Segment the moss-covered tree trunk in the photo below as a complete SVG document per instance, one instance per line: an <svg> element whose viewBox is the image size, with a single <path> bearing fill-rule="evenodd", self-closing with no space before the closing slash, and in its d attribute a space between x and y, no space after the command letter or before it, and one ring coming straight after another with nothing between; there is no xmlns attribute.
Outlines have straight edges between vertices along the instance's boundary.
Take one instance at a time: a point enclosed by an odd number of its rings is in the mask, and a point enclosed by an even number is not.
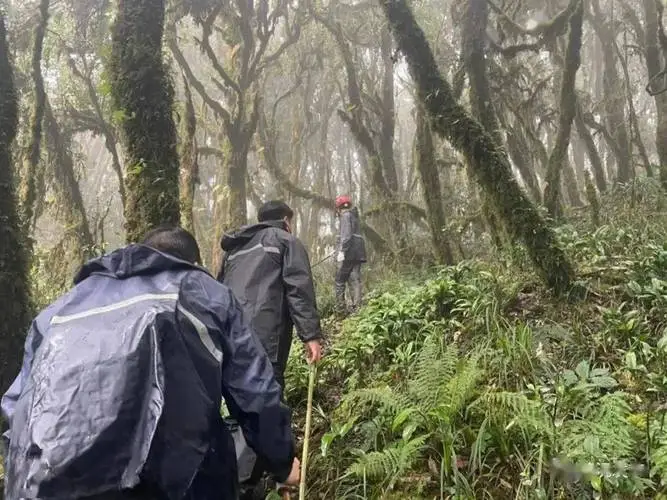
<svg viewBox="0 0 667 500"><path fill-rule="evenodd" d="M22 234L16 193L11 154L11 145L15 137L18 118L18 99L14 88L13 71L10 63L4 14L0 8L0 141L0 391L4 393L20 369L22 347L30 318L30 307L28 277L28 255L25 245L25 239Z"/></svg>
<svg viewBox="0 0 667 500"><path fill-rule="evenodd" d="M499 130L498 120L493 106L487 72L486 55L486 30L488 23L488 6L486 0L468 0L462 33L463 55L464 63L470 84L470 98L473 114L493 137L497 144L502 145L502 137ZM496 247L501 247L503 243L502 229L497 218L496 209L493 205L487 193L482 192L481 201L483 214Z"/></svg>
<svg viewBox="0 0 667 500"><path fill-rule="evenodd" d="M486 0L468 0L462 35L464 63L470 84L470 98L473 114L493 137L495 141L501 144L502 140L496 115L492 101L490 88L487 74L486 51L486 31L488 23L488 5Z"/></svg>
<svg viewBox="0 0 667 500"><path fill-rule="evenodd" d="M591 166L596 187L600 193L605 193L607 189L607 181L602 161L594 139L591 133L588 129L583 119L582 114L581 106L577 103L577 111L575 117L575 123L578 135L586 146L587 153Z"/></svg>
<svg viewBox="0 0 667 500"><path fill-rule="evenodd" d="M579 181L577 177L577 174L571 161L570 160L568 155L566 154L563 165L563 183L569 204L574 207L580 207L584 205L581 197L581 193L579 187Z"/></svg>
<svg viewBox="0 0 667 500"><path fill-rule="evenodd" d="M382 91L382 114L381 116L382 128L380 136L380 153L382 157L382 165L387 184L390 190L395 193L399 193L399 182L395 163L394 152L395 124L394 73L394 64L392 52L392 44L391 33L387 27L382 27L381 36L381 52L383 64Z"/></svg>
<svg viewBox="0 0 667 500"><path fill-rule="evenodd" d="M229 190L227 200L227 219L226 230L235 228L247 223L247 193L246 180L248 160L248 154L251 144L250 140L256 128L253 124L253 130L251 134L245 134L239 131L239 134L229 133L230 145L231 147L227 150L229 155L226 162L227 184Z"/></svg>
<svg viewBox="0 0 667 500"><path fill-rule="evenodd" d="M190 87L186 78L183 78L185 97L185 112L183 122L182 145L180 153L181 157L180 180L180 200L181 222L182 227L194 234L195 233L194 222L194 206L195 188L198 181L198 163L196 133L196 117Z"/></svg>
<svg viewBox="0 0 667 500"><path fill-rule="evenodd" d="M619 45L615 42L614 47L618 57L623 74L624 82L624 86L628 109L630 143L636 145L639 156L643 164L647 177L652 178L654 175L653 170L646 147L643 140L637 114L634 103L635 93L630 75L629 62L629 56L620 49ZM627 39L625 44L627 47Z"/></svg>
<svg viewBox="0 0 667 500"><path fill-rule="evenodd" d="M390 23L399 48L406 58L411 73L415 81L419 98L428 111L434 131L451 142L454 147L464 155L477 179L493 201L511 234L524 243L537 269L551 288L557 293L564 293L569 289L574 277L573 268L560 247L552 230L527 197L514 178L508 158L501 146L455 99L450 85L441 75L423 31L416 22L405 0L380 0L381 5Z"/></svg>
<svg viewBox="0 0 667 500"><path fill-rule="evenodd" d="M122 136L125 150L126 190L125 222L127 242L137 241L150 228L163 223L178 224L180 220L179 205L179 166L175 125L172 116L173 88L163 61L162 47L165 7L165 0L119 0L117 17L112 34L112 52L109 70L113 105L116 113L122 116Z"/></svg>
<svg viewBox="0 0 667 500"><path fill-rule="evenodd" d="M74 171L74 163L70 149L72 141L67 141L54 115L47 97L45 104L45 113L44 117L46 145L49 155L49 164L53 170L56 190L65 228L65 236L70 242L70 248L75 266L81 265L92 253L94 241L90 228L79 184Z"/></svg>
<svg viewBox="0 0 667 500"><path fill-rule="evenodd" d="M567 157L572 126L576 113L576 102L575 85L576 77L580 64L580 53L582 40L583 4L579 1L569 21L569 33L561 84L559 117L558 130L554 146L550 156L547 170L544 197L544 203L550 215L555 218L561 217L561 196L560 192L561 174L564 162L569 161Z"/></svg>
<svg viewBox="0 0 667 500"><path fill-rule="evenodd" d="M41 68L41 64L45 34L48 23L49 11L49 0L41 0L39 10L39 20L34 33L31 67L31 75L34 88L34 93L29 127L30 131L27 144L23 154L22 162L23 164L19 194L23 221L27 228L32 228L34 221L34 211L37 195L36 187L37 171L40 160L44 110L46 96Z"/></svg>
<svg viewBox="0 0 667 500"><path fill-rule="evenodd" d="M664 64L667 64L667 53L664 53L662 58L659 42L659 19L662 14L662 9L658 12L659 5L656 0L643 0L645 19L645 55L649 81L661 72ZM667 91L654 96L657 112L656 143L660 164L659 166L660 170L659 174L661 183L664 189L667 189Z"/></svg>
<svg viewBox="0 0 667 500"><path fill-rule="evenodd" d="M591 220L594 228L600 226L600 206L598 196L590 174L588 171L584 171L585 181L586 197L588 201L591 214Z"/></svg>
<svg viewBox="0 0 667 500"><path fill-rule="evenodd" d="M542 195L536 173L534 163L531 158L528 145L519 125L510 128L507 133L507 142L508 152L514 163L535 203L542 203Z"/></svg>
<svg viewBox="0 0 667 500"><path fill-rule="evenodd" d="M431 129L426 112L421 104L417 103L417 107L415 147L415 161L418 170L427 207L428 219L434 251L439 263L449 265L454 263L451 248L444 232L446 224L440 179L436 160Z"/></svg>
<svg viewBox="0 0 667 500"><path fill-rule="evenodd" d="M594 12L592 25L601 43L602 52L604 63L603 80L604 96L605 124L610 133L614 143L613 147L617 166L617 174L616 183L626 183L634 179L635 175L632 159L632 146L630 142L625 111L625 100L623 91L622 80L617 70L616 52L614 48L616 32L615 27L615 20L606 18L602 12L598 0L591 1Z"/></svg>

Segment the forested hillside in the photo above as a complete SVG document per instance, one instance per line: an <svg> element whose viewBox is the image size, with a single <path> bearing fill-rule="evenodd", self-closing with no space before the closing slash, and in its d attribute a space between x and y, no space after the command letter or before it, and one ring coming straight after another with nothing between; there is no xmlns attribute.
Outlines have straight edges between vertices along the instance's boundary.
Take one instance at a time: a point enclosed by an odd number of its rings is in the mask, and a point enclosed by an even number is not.
<svg viewBox="0 0 667 500"><path fill-rule="evenodd" d="M4 393L20 369L26 332L34 315L70 288L73 276L85 261L141 239L144 232L161 223L179 224L197 237L205 267L215 276L223 260L222 235L257 220L258 208L267 200L284 199L296 212L291 229L309 251L326 338L324 357L317 370L306 497L314 499L506 499L667 498L667 33L664 0L102 0L0 0L0 388ZM349 194L358 208L369 260L362 268L364 299L361 309L348 316L335 311L336 196ZM294 429L302 445L309 371L296 340L287 370L286 397L294 413Z"/></svg>

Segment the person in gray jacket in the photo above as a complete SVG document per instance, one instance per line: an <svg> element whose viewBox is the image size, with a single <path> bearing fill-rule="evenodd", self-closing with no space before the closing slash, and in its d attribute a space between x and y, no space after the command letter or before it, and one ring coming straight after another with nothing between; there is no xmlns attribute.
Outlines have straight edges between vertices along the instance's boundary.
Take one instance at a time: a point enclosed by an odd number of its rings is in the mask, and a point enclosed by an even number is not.
<svg viewBox="0 0 667 500"><path fill-rule="evenodd" d="M306 356L309 363L320 361L322 334L309 258L305 247L291 232L293 212L289 206L281 201L269 201L259 209L257 224L242 227L238 231L224 235L221 244L225 254L217 279L230 288L243 309L245 320L249 322L272 362L276 379L284 391L284 375L291 347L293 326L306 348ZM241 500L266 498L267 488L261 481L266 465L260 456L248 477L242 481Z"/></svg>
<svg viewBox="0 0 667 500"><path fill-rule="evenodd" d="M335 204L336 212L340 219L340 227L336 247L337 261L338 265L335 281L336 304L339 312L346 312L345 290L348 283L350 288L353 311L357 311L361 303L362 292L361 273L361 265L367 261L365 242L361 234L359 213L357 208L352 205L351 197L345 195L336 197Z"/></svg>
<svg viewBox="0 0 667 500"><path fill-rule="evenodd" d="M292 209L282 201L268 201L258 211L258 224L244 226L237 231L223 236L221 246L226 253L217 279L230 288L242 307L245 315L271 359L278 382L284 389L284 375L291 346L293 326L306 348L307 361L311 363L320 360L322 334L309 257L303 244L291 233Z"/></svg>

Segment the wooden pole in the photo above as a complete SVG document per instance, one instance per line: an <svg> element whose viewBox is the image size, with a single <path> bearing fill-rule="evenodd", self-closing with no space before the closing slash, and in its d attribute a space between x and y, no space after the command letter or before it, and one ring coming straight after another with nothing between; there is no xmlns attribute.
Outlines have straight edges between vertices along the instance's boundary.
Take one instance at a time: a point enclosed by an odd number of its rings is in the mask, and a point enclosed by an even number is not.
<svg viewBox="0 0 667 500"><path fill-rule="evenodd" d="M302 454L301 465L301 472L299 494L299 500L305 500L306 490L306 477L308 457L309 440L310 436L312 411L313 397L317 369L315 364L311 364L309 368L309 378L308 393L305 431Z"/></svg>

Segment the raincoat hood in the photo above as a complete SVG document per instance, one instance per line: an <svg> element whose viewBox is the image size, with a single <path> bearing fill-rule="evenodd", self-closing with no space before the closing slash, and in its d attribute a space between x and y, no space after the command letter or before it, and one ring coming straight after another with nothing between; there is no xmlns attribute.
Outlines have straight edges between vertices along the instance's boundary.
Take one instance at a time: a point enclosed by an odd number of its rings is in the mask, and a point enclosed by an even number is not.
<svg viewBox="0 0 667 500"><path fill-rule="evenodd" d="M237 474L234 442L219 413L223 396L232 417L241 424L249 446L260 454L278 481L286 480L295 456L288 409L280 403L280 388L276 382L271 365L228 288L220 285L202 268L143 245L131 245L85 263L76 279L77 285L38 315L28 332L22 370L2 399L1 409L9 426L4 480L6 500L35 499L47 500L88 498L132 488L143 482L161 493L150 498L213 500L237 498Z"/></svg>
<svg viewBox="0 0 667 500"><path fill-rule="evenodd" d="M292 340L292 330L294 325L301 340L306 342L322 337L309 258L304 245L290 232L284 220L273 220L242 227L237 232L224 235L221 244L225 254L217 279L230 288L243 308L245 317L249 319L256 334L270 358L280 382L286 365Z"/></svg>
<svg viewBox="0 0 667 500"><path fill-rule="evenodd" d="M138 244L133 244L97 258L93 259L84 264L73 280L75 285L95 274L121 279L125 279L134 276L156 274L165 271L175 271L191 269L202 269L197 266L147 246Z"/></svg>
<svg viewBox="0 0 667 500"><path fill-rule="evenodd" d="M222 249L226 252L229 252L242 247L250 242L255 237L257 233L268 228L273 228L286 230L286 226L284 220L277 220L273 221L266 221L251 225L244 226L234 232L225 234L222 239L221 244Z"/></svg>

